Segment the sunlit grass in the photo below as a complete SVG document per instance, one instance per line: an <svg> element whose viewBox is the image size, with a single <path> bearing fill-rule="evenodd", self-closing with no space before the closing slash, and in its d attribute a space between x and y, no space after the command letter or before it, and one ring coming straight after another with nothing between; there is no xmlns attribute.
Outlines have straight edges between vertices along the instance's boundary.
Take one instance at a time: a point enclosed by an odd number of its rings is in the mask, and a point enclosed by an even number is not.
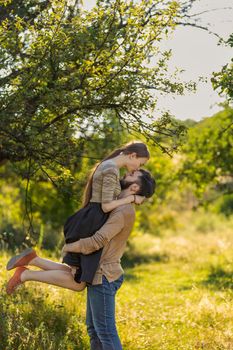
<svg viewBox="0 0 233 350"><path fill-rule="evenodd" d="M117 323L124 350L137 350L141 349L156 350L192 350L196 349L217 350L233 350L233 232L229 223L219 229L207 230L196 230L197 224L192 223L181 230L175 236L168 232L164 238L160 238L147 235L136 236L131 241L132 248L130 257L127 253L124 262L126 275L124 283L117 296ZM89 350L88 339L85 326L85 309L86 293L77 293L50 286L34 283L25 285L12 297L5 296L4 285L6 280L13 273L5 271L4 267L8 258L8 254L3 254L0 261L1 267L1 282L3 286L0 301L0 349L5 350L23 349L80 350ZM204 222L203 217L200 221Z"/></svg>

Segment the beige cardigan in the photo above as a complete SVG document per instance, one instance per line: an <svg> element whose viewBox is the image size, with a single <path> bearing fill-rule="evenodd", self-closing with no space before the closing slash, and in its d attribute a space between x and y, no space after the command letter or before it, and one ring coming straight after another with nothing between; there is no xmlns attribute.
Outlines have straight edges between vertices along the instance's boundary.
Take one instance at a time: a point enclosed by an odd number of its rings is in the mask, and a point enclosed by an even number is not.
<svg viewBox="0 0 233 350"><path fill-rule="evenodd" d="M111 201L117 199L117 198L121 192L120 181L119 176L119 170L113 161L111 159L103 162L98 166L95 172L93 177L92 190L92 196L90 202L106 203Z"/></svg>

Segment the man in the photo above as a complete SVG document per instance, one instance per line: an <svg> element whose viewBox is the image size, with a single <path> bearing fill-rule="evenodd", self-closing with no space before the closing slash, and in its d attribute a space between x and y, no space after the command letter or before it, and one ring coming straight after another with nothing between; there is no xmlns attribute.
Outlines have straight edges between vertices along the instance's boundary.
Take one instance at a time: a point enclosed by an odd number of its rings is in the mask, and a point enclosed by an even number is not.
<svg viewBox="0 0 233 350"><path fill-rule="evenodd" d="M84 254L90 254L102 248L103 249L99 265L94 277L92 284L87 286L87 309L86 322L91 344L91 350L121 350L122 348L115 324L115 296L116 292L120 287L123 281L123 270L120 263L126 244L135 220L135 213L133 204L131 203L118 207L112 211L106 223L91 237L85 238L73 243L67 244L63 247L63 252L78 252ZM7 284L7 290L8 294L13 293L17 286L27 281L38 281L77 291L84 290L83 282L77 284L73 278L72 272L69 266L44 259L39 257L34 250L30 249L10 259L7 265L7 269L10 270L17 267L16 272ZM132 174L127 174L121 181L121 185L122 191L119 198L134 194L144 196L148 198L153 195L155 188L155 182L148 171L140 169ZM26 268L25 265L36 266L46 271L33 271Z"/></svg>
<svg viewBox="0 0 233 350"><path fill-rule="evenodd" d="M115 296L123 281L123 270L120 263L126 244L135 220L135 213L133 204L125 204L113 210L104 226L91 237L85 238L73 243L66 244L63 249L64 252L78 252L84 254L90 254L104 247L102 253L99 265L93 280L92 285L87 285L87 300L86 323L91 345L91 350L121 350L122 348L115 324ZM133 194L137 194L148 198L153 195L155 188L155 181L147 171L141 169L131 174L127 174L121 181L121 186L122 190L120 198Z"/></svg>

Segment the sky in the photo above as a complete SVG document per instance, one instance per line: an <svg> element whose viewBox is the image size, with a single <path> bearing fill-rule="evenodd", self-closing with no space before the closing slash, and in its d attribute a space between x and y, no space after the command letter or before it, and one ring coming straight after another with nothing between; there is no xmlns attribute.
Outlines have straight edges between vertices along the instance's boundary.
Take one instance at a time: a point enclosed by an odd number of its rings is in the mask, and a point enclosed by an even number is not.
<svg viewBox="0 0 233 350"><path fill-rule="evenodd" d="M160 98L159 107L169 109L178 119L189 119L200 120L204 117L211 116L222 108L218 104L224 101L212 87L210 80L212 73L220 71L223 65L230 62L233 55L233 49L229 47L218 44L218 38L200 29L189 27L178 26L170 39L163 43L164 48L172 49L173 55L170 64L171 67L178 67L184 69L185 73L182 76L184 80L192 80L197 81L199 76L207 77L207 83L202 82L198 84L196 93L186 93L185 96L180 96ZM197 13L202 11L227 7L232 7L232 9L215 10L202 15L202 24L209 23L212 31L227 39L233 31L233 0L200 0L193 9L193 13Z"/></svg>
<svg viewBox="0 0 233 350"><path fill-rule="evenodd" d="M173 54L169 65L171 69L177 67L186 71L179 77L186 81L192 80L197 81L200 76L207 78L207 83L201 82L197 84L197 91L194 93L187 93L183 96L170 96L160 97L158 103L158 108L162 110L169 110L176 118L184 120L191 119L198 121L215 113L222 109L219 105L225 99L219 96L217 92L213 90L210 80L212 73L220 71L223 65L230 62L233 55L233 49L229 47L218 44L218 38L203 30L191 27L178 26L170 38L162 43L162 48L167 49L172 49ZM199 0L193 8L192 13L196 13L209 11L201 15L202 25L209 23L209 28L214 32L226 39L233 33L233 0ZM94 5L95 0L83 0L84 7L88 9Z"/></svg>

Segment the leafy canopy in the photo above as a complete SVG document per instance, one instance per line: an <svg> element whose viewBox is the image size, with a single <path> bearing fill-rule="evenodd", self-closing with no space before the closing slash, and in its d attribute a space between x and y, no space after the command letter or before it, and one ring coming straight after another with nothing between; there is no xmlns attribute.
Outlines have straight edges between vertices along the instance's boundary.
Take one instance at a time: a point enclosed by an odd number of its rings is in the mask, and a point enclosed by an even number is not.
<svg viewBox="0 0 233 350"><path fill-rule="evenodd" d="M157 103L152 90L162 93L183 93L184 85L168 76L166 63L170 56L170 52L160 52L159 43L175 26L175 21L180 15L179 1L144 0L139 2L125 1L99 1L91 11L86 11L76 2L70 3L64 0L40 1L23 1L20 12L15 1L1 1L5 14L1 16L0 33L0 67L1 71L0 86L1 95L0 100L0 160L3 164L7 160L14 162L29 160L39 168L43 165L49 166L56 163L68 166L73 163L73 154L82 155L84 142L91 141L93 132L101 129L106 121L117 120L116 129L142 133L149 140L158 143L158 134L173 137L174 142L169 144L170 149L174 149L184 129L167 114L158 121L153 121L153 111ZM166 151L166 144L160 143L161 147Z"/></svg>

